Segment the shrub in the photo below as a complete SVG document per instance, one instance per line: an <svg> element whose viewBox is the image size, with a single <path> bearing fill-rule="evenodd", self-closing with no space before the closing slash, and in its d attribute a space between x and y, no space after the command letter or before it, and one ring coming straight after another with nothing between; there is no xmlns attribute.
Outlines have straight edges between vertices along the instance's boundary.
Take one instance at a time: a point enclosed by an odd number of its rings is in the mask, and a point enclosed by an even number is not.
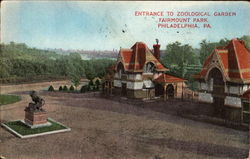
<svg viewBox="0 0 250 159"><path fill-rule="evenodd" d="M63 91L63 87L61 85L59 88L59 91Z"/></svg>
<svg viewBox="0 0 250 159"><path fill-rule="evenodd" d="M68 91L68 87L66 85L63 87L63 91Z"/></svg>
<svg viewBox="0 0 250 159"><path fill-rule="evenodd" d="M96 87L96 91L97 89L98 91L101 84L98 78L95 82Z"/></svg>
<svg viewBox="0 0 250 159"><path fill-rule="evenodd" d="M95 85L99 87L100 83L99 79L98 78L95 82Z"/></svg>
<svg viewBox="0 0 250 159"><path fill-rule="evenodd" d="M74 91L74 86L72 84L69 89L70 91Z"/></svg>
<svg viewBox="0 0 250 159"><path fill-rule="evenodd" d="M50 88L49 86L48 91L52 91L50 92L54 91L54 89L52 85L50 85Z"/></svg>

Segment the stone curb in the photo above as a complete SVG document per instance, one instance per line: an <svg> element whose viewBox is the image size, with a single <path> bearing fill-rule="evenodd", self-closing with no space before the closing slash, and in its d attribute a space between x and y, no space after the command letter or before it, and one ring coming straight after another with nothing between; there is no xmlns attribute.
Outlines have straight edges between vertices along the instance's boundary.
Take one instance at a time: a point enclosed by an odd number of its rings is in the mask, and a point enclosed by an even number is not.
<svg viewBox="0 0 250 159"><path fill-rule="evenodd" d="M54 120L50 118L48 118L48 119L61 125L67 128L65 129L64 129L52 131L41 133L29 135L22 135L12 129L5 124L3 123L1 123L2 126L12 133L20 138L22 138L22 139L34 137L47 135L52 134L64 132L71 131L71 128L68 127L62 124L61 123ZM22 121L20 120L15 120L18 121Z"/></svg>

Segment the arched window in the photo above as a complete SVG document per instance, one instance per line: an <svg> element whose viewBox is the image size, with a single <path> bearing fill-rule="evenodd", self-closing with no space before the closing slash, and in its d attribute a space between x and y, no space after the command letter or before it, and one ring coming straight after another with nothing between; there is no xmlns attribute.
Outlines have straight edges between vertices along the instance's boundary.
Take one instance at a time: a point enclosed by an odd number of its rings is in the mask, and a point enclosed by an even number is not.
<svg viewBox="0 0 250 159"><path fill-rule="evenodd" d="M155 67L154 63L150 62L148 62L144 67L144 73L154 73L155 69Z"/></svg>
<svg viewBox="0 0 250 159"><path fill-rule="evenodd" d="M118 77L121 78L122 74L124 74L125 73L123 64L120 62L117 67L117 69Z"/></svg>

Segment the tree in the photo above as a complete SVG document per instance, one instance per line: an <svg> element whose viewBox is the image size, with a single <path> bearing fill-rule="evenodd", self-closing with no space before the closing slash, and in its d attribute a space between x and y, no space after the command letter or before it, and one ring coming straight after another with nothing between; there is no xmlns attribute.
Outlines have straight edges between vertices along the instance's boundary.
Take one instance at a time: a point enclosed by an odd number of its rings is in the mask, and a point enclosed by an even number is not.
<svg viewBox="0 0 250 159"><path fill-rule="evenodd" d="M202 65L204 61L211 52L212 51L211 46L209 49L209 44L208 43L204 38L200 44L200 62Z"/></svg>
<svg viewBox="0 0 250 159"><path fill-rule="evenodd" d="M86 67L85 72L85 77L90 80L93 80L96 76L95 70L94 70L92 62L91 64L90 61L88 62L86 62L85 69Z"/></svg>
<svg viewBox="0 0 250 159"><path fill-rule="evenodd" d="M174 75L184 78L187 72L187 71L186 67L190 65L198 65L199 63L199 57L195 54L195 50L189 45L187 44L183 45L179 42L177 41L175 42L167 45L167 47L166 52L162 59L162 63L167 67L170 68L171 73Z"/></svg>
<svg viewBox="0 0 250 159"><path fill-rule="evenodd" d="M245 43L246 48L250 51L250 36L246 35L245 35L240 38L239 39L244 41Z"/></svg>
<svg viewBox="0 0 250 159"><path fill-rule="evenodd" d="M63 91L63 87L61 85L59 88L59 91Z"/></svg>
<svg viewBox="0 0 250 159"><path fill-rule="evenodd" d="M97 91L99 89L100 83L99 79L96 79L95 83Z"/></svg>
<svg viewBox="0 0 250 159"><path fill-rule="evenodd" d="M9 60L5 58L0 58L0 78L6 78L10 76L11 71L12 67L11 69L12 66L10 65L12 65L10 61L11 60Z"/></svg>
<svg viewBox="0 0 250 159"><path fill-rule="evenodd" d="M200 44L200 63L203 64L206 58L213 52L216 47L221 46L226 46L228 44L229 40L225 38L223 39L222 39L218 42L207 42L204 38Z"/></svg>
<svg viewBox="0 0 250 159"><path fill-rule="evenodd" d="M52 91L50 92L54 91L54 88L51 84L50 87L49 86L48 91Z"/></svg>
<svg viewBox="0 0 250 159"><path fill-rule="evenodd" d="M71 81L76 88L77 90L77 88L80 84L81 77L79 75L75 74L71 74L70 79L71 77Z"/></svg>

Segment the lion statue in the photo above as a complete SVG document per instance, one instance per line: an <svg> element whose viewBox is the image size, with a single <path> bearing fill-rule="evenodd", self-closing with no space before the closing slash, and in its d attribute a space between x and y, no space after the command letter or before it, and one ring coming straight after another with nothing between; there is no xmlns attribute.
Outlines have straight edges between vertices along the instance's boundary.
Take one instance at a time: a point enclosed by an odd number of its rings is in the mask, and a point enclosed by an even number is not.
<svg viewBox="0 0 250 159"><path fill-rule="evenodd" d="M30 94L30 96L33 102L29 103L29 104L28 108L27 106L25 110L36 111L44 111L42 108L42 107L45 103L44 99L42 99L42 98L38 96L36 91L31 91Z"/></svg>

